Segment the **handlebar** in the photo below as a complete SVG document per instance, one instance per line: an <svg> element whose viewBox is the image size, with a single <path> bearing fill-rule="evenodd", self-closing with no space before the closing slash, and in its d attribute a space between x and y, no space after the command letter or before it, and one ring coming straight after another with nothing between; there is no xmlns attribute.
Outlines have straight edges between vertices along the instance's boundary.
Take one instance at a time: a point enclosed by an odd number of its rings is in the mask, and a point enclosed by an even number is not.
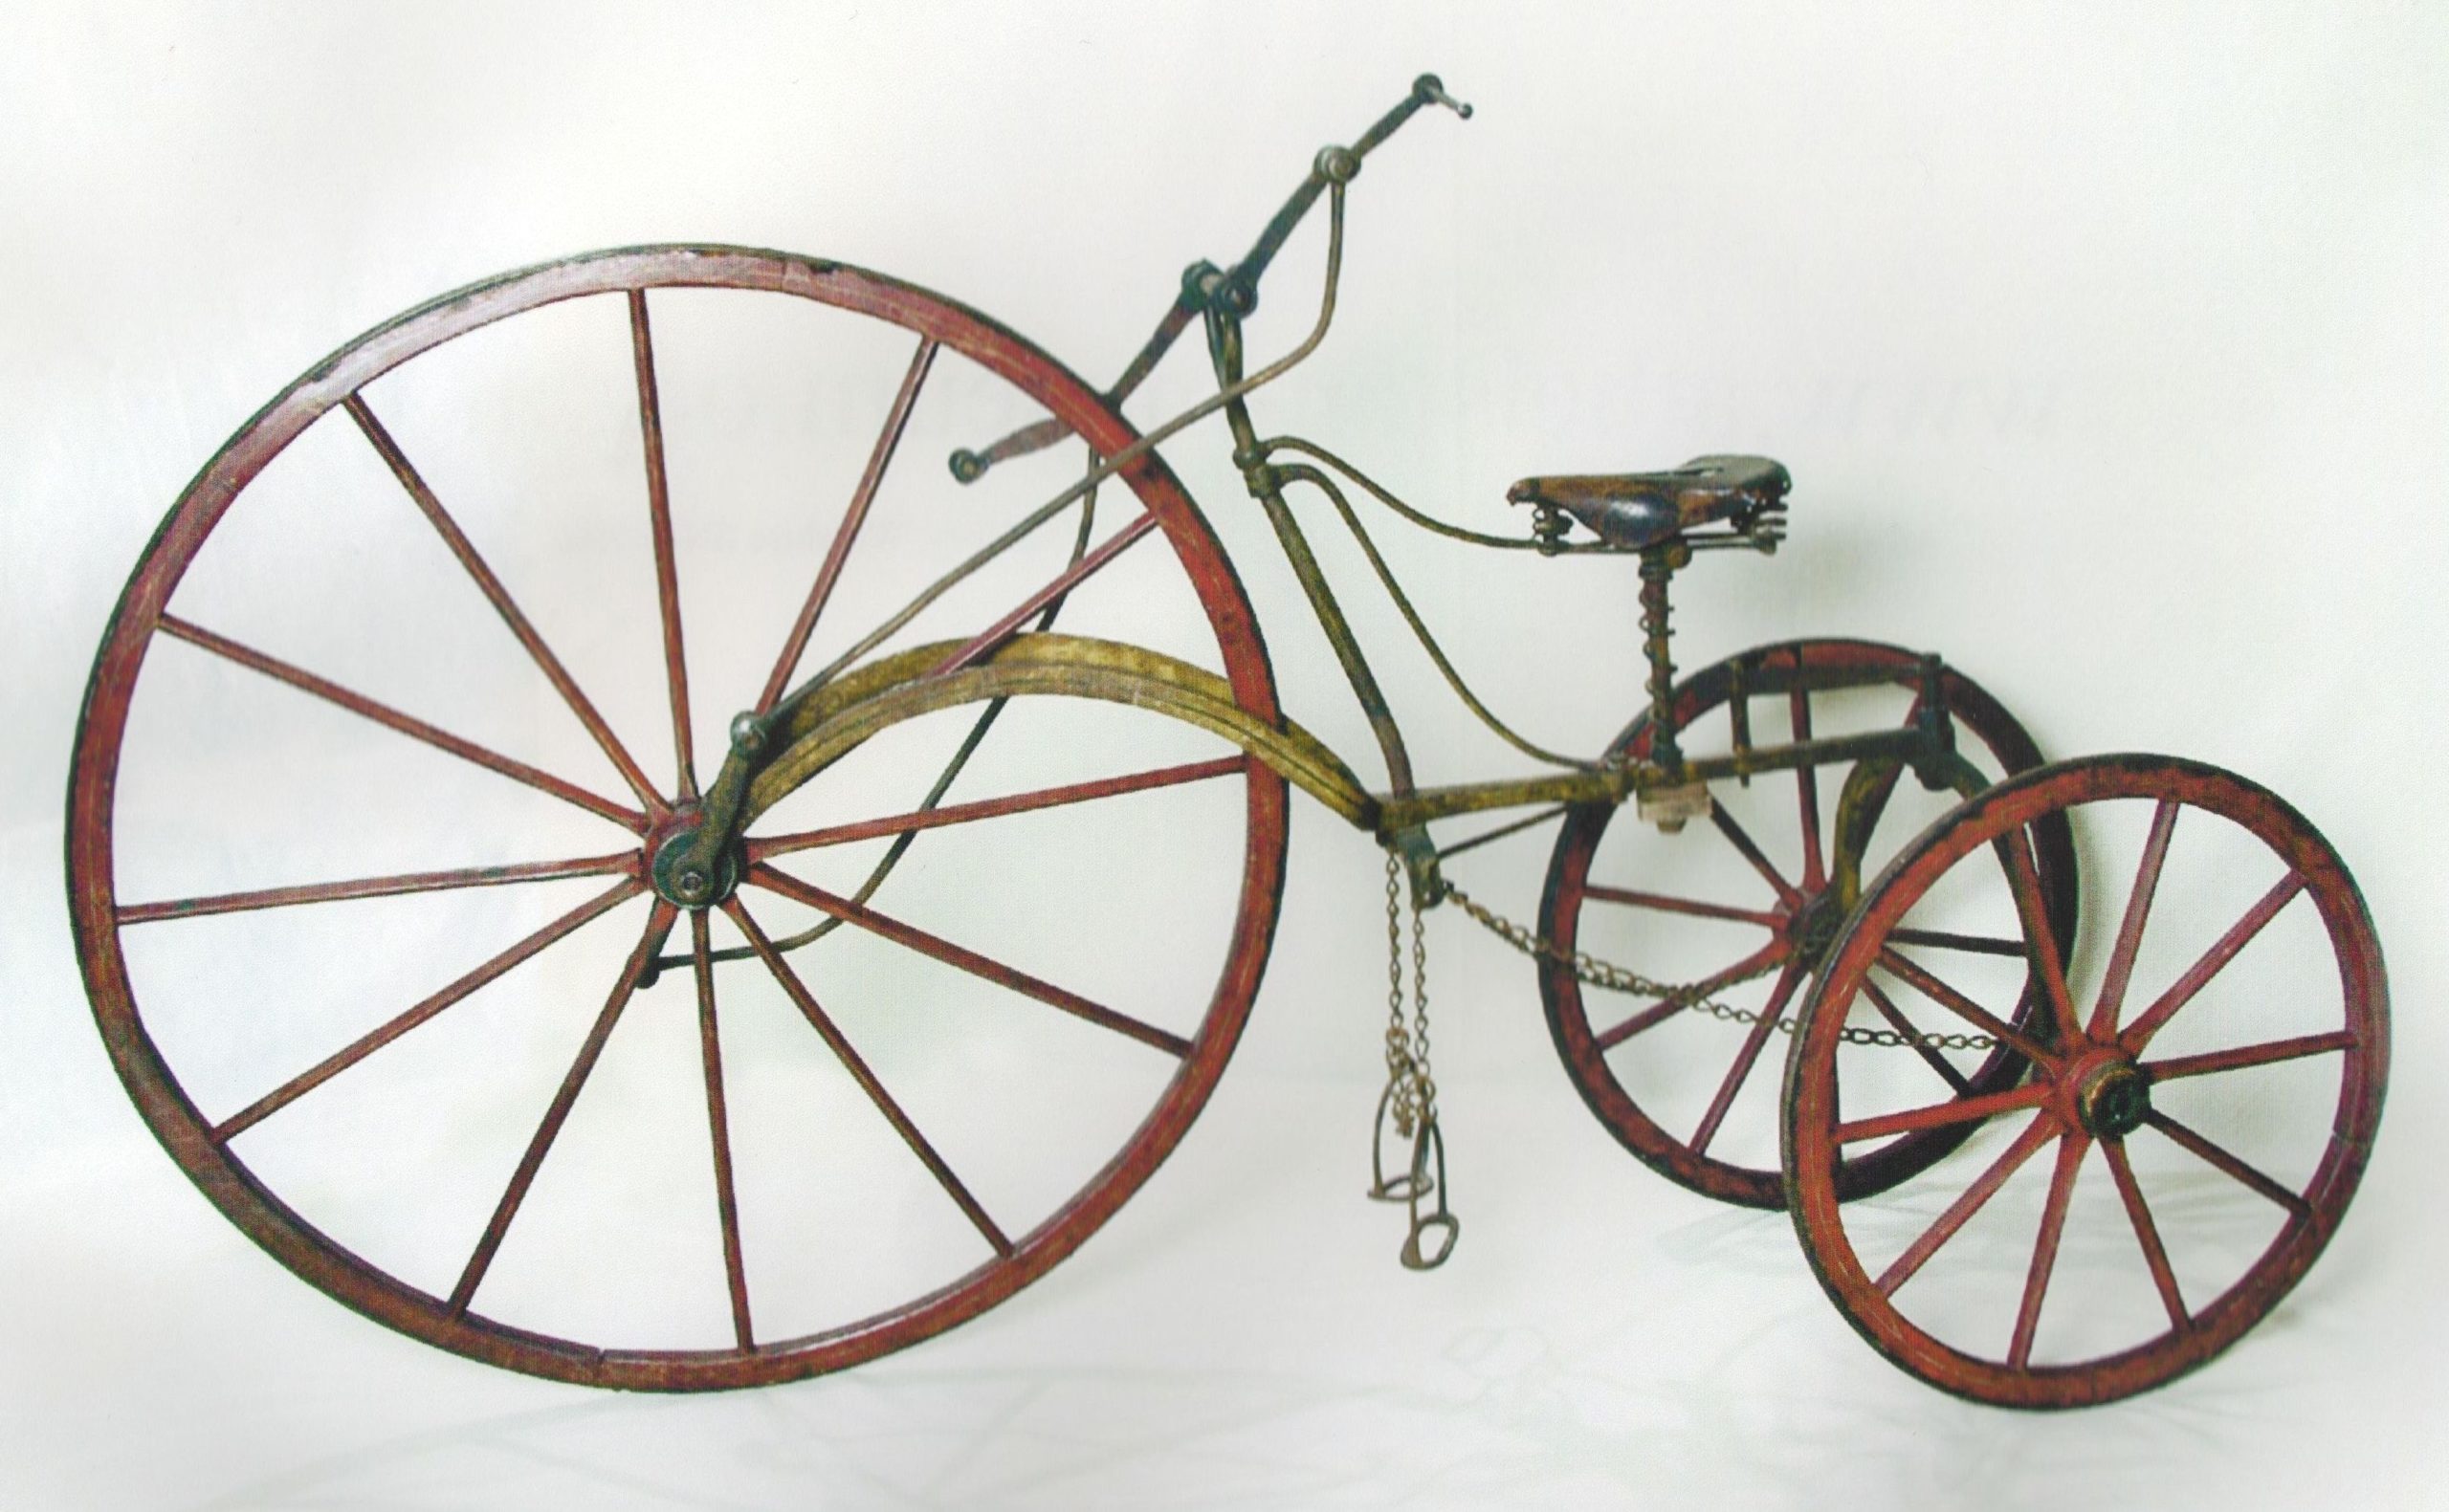
<svg viewBox="0 0 2449 1512"><path fill-rule="evenodd" d="M1347 184L1357 174L1363 159L1426 105L1443 105L1467 121L1473 108L1448 96L1437 75L1423 74L1415 80L1409 96L1380 118L1350 147L1330 145L1319 150L1311 172L1269 221L1247 255L1208 290L1202 291L1235 316L1248 316L1256 307L1258 280L1329 184Z"/></svg>
<svg viewBox="0 0 2449 1512"><path fill-rule="evenodd" d="M1419 75L1404 99L1381 116L1350 147L1328 145L1316 154L1311 172L1268 223L1248 252L1229 272L1202 259L1184 270L1177 298L1122 374L1102 397L1117 407L1158 362L1194 317L1218 308L1237 318L1248 316L1257 306L1257 285L1269 264L1325 190L1343 187L1358 173L1362 161L1423 107L1441 105L1468 120L1473 107L1448 96L1437 75ZM996 463L1045 449L1070 433L1060 422L1048 419L1022 428L982 449L957 449L948 459L953 476L964 485L975 481Z"/></svg>

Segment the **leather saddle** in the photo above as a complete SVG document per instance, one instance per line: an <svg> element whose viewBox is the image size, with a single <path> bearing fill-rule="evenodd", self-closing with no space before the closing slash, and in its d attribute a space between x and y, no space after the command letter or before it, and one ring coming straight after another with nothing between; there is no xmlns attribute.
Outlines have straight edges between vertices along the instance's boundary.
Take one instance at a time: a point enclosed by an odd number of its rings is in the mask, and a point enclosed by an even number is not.
<svg viewBox="0 0 2449 1512"><path fill-rule="evenodd" d="M1775 536L1792 479L1783 465L1763 456L1706 455L1667 471L1608 475L1531 477L1515 483L1508 492L1510 501L1561 511L1591 530L1611 547L1635 551L1663 543L1697 528L1723 522L1736 535Z"/></svg>

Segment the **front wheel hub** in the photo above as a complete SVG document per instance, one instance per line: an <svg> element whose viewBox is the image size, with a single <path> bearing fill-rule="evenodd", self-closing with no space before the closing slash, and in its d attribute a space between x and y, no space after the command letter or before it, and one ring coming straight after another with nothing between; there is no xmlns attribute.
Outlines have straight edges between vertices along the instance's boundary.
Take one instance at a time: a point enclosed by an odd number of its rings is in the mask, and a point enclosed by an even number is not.
<svg viewBox="0 0 2449 1512"><path fill-rule="evenodd" d="M700 827L692 820L655 838L651 844L650 879L656 895L679 908L701 909L718 906L736 890L741 871L739 847L735 844L723 846L711 862L695 854Z"/></svg>

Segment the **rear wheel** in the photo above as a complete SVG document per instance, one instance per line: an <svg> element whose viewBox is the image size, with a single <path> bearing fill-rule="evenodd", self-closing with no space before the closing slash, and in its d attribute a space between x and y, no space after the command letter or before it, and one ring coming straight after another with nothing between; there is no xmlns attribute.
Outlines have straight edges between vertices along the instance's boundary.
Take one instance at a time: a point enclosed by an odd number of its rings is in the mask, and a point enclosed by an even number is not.
<svg viewBox="0 0 2449 1512"><path fill-rule="evenodd" d="M2273 794L2227 772L2176 758L2122 755L2058 763L1991 789L1921 836L1867 892L1806 1007L1786 1078L1785 1155L1798 1232L1825 1288L1855 1327L1895 1364L1933 1385L1987 1403L2040 1408L2102 1403L2159 1385L2222 1350L2269 1311L2312 1263L2338 1225L2367 1159L2381 1109L2390 1043L2384 974L2370 916L2344 865L2315 829ZM1997 1035L2010 982L1934 959L1930 932L2012 931L2027 940L2043 981L2048 1036L2024 1037L2035 1073L2026 1085L1982 1097L1886 1096L1839 1074L1838 1047L1867 995L1883 991ZM2127 883L2114 942L2068 956L2042 928L2032 849L2041 826L2073 817L2103 873ZM1961 1154L1872 1201L1839 1206L1843 1158L1938 1129L1975 1137Z"/></svg>
<svg viewBox="0 0 2449 1512"><path fill-rule="evenodd" d="M1671 836L1639 822L1628 806L1589 805L1571 812L1553 854L1539 931L1568 955L1578 952L1666 981L1717 983L1708 997L1734 1018L1610 992L1553 956L1540 961L1541 990L1557 1052L1588 1107L1630 1152L1679 1184L1723 1201L1768 1209L1783 1207L1774 1073L1760 1073L1772 1039L1808 995L1826 947L1852 903L1844 883L1868 875L1960 794L1930 794L1891 766L1866 786L1849 854L1835 820L1852 762L1833 762L1713 785L1714 814ZM1705 668L1678 685L1673 697L1687 751L1730 750L1738 706L1754 745L1905 726L1916 715L1919 656L1896 646L1833 638L1771 645ZM1951 668L1945 690L1958 754L1992 781L2040 764L2033 739L1988 691ZM2013 1085L2023 1063L2012 1050L1970 1051L1919 1044L1864 1052L1896 1062L1905 1077L1940 1076L1971 1094ZM1882 1189L1936 1159L1961 1136L1948 1129L1844 1164L1840 1188L1848 1196ZM2040 837L2041 875L2060 946L2072 944L2077 891L2070 839L2062 822ZM1780 672L1790 678L1874 676L1871 686L1760 692ZM1614 752L1635 762L1647 756L1652 728L1645 712L1617 742ZM1884 1028L1915 1037L1949 1028L1899 1012ZM1959 950L2017 954L2014 941L1983 938L1951 942Z"/></svg>

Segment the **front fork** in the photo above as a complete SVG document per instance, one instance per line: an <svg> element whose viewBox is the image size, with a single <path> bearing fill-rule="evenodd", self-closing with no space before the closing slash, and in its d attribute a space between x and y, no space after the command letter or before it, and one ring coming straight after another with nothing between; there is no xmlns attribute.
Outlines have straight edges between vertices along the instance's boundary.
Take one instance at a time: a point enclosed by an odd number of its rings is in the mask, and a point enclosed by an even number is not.
<svg viewBox="0 0 2449 1512"><path fill-rule="evenodd" d="M767 753L769 730L774 718L744 711L731 722L730 746L721 768L691 814L687 812L668 833L656 839L650 864L650 882L658 896L681 909L702 909L718 905L736 889L744 870L739 837L749 785Z"/></svg>

